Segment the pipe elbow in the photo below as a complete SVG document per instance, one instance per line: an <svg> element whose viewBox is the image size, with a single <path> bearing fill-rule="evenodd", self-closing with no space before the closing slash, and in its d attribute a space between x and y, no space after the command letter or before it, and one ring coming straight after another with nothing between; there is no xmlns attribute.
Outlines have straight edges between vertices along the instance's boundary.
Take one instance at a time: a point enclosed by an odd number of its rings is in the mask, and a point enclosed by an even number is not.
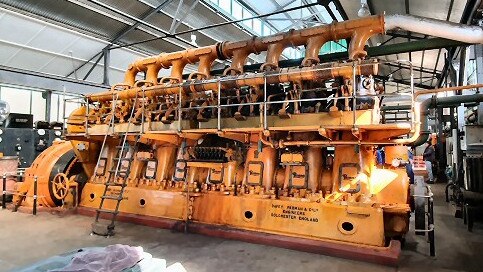
<svg viewBox="0 0 483 272"><path fill-rule="evenodd" d="M133 86L135 82L135 78L138 72L138 69L132 65L131 64L127 70L126 69L124 80L124 84L131 86Z"/></svg>
<svg viewBox="0 0 483 272"><path fill-rule="evenodd" d="M355 31L352 37L349 47L349 58L352 60L360 59L364 59L367 55L367 51L364 48L368 40L371 36L373 32L369 29L362 29L364 30Z"/></svg>

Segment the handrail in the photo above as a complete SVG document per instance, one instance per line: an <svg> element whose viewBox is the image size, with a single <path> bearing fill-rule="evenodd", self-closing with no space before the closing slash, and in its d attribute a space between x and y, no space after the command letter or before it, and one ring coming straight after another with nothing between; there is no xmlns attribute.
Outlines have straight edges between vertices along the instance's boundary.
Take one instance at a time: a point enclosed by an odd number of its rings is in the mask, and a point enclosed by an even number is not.
<svg viewBox="0 0 483 272"><path fill-rule="evenodd" d="M190 100L183 94L183 89L186 85L185 82L177 84L167 84L164 88L168 88L177 87L178 93L174 95L177 106L178 123L177 130L179 134L183 132L182 124L183 116L183 112L191 110L208 109L217 109L217 124L216 128L219 132L223 130L221 123L221 113L223 108L242 106L260 106L261 121L259 128L266 132L268 131L267 110L268 106L275 104L294 103L316 101L330 101L336 99L333 97L324 97L308 99L304 98L295 99L291 98L280 101L269 101L267 94L267 85L269 78L277 76L284 76L301 72L299 71L293 71L287 69L283 71L276 72L251 74L239 76L244 79L255 78L263 78L263 101L241 103L227 104L221 102L225 98L221 96L223 82L228 82L233 80L233 76L229 77L205 80L205 82L216 83L217 88L215 91L217 95L216 104L203 106L191 106L183 107L183 101L187 102L195 100ZM418 96L415 95L413 86L411 86L411 93L387 93L363 95L358 95L357 84L353 83L356 87L352 92L352 96L341 99L352 99L352 105L353 111L352 122L353 128L357 130L355 105L358 98L376 98L398 96L410 96L411 106L413 109L415 104L414 98ZM352 80L355 81L357 74L357 67L375 64L372 62L365 62L354 61L336 67L351 67ZM158 86L143 86L140 88L134 88L135 93L142 92L143 98L147 98L146 93L154 88L163 88ZM411 82L413 82L413 67L410 61L403 60L395 61L380 61L379 64L392 63L409 63L411 74ZM417 132L417 128L419 123L415 118L416 114L412 114L411 119L411 130ZM323 71L332 69L332 67L316 67L309 69L305 67L305 71ZM143 116L141 119L141 129L144 133L144 124L145 120L144 116L145 104L142 104ZM397 141L380 141L376 144L398 144ZM368 142L360 141L348 141L354 144L363 144ZM189 83L193 86L203 84L203 81ZM334 87L325 89L336 89ZM116 92L117 96L121 93ZM286 145L291 143L282 143Z"/></svg>

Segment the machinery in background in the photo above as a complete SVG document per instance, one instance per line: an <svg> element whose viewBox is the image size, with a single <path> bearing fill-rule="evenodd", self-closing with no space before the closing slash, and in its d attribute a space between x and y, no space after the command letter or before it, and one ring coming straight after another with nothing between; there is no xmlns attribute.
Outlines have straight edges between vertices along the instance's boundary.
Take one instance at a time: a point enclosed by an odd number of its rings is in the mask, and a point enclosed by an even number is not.
<svg viewBox="0 0 483 272"><path fill-rule="evenodd" d="M4 120L0 120L0 153L4 156L16 156L19 160L19 168L25 168L30 167L32 163L38 155L51 145L55 139L61 139L63 132L63 124L56 122L51 123L39 121L34 124L33 119L33 115L29 114L10 113L10 110L5 110L8 106L6 102L2 101L0 105L4 110L1 110L4 114Z"/></svg>
<svg viewBox="0 0 483 272"><path fill-rule="evenodd" d="M483 103L481 103L470 108L465 119L464 136L465 138L466 150L463 154L463 169L465 169L464 181L461 185L463 199L462 203L463 207L463 215L464 221L470 231L472 230L474 221L477 219L483 219L481 215L483 210L483 137Z"/></svg>
<svg viewBox="0 0 483 272"><path fill-rule="evenodd" d="M463 105L452 105L460 108L451 109L452 113L457 112L462 116L461 120L451 117L451 126L446 126L445 133L449 138L447 142L447 148L450 152L448 159L451 165L447 170L447 175L450 180L446 187L446 201L454 203L455 211L455 217L462 218L469 231L472 231L474 220L482 220L483 202L483 177L482 173L483 165L483 103L467 103Z"/></svg>

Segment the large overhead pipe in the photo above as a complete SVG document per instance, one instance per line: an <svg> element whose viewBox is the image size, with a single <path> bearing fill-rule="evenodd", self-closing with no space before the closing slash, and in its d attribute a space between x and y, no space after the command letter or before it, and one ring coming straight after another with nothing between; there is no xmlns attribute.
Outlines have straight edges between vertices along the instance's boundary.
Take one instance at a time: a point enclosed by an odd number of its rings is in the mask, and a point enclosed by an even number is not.
<svg viewBox="0 0 483 272"><path fill-rule="evenodd" d="M471 44L479 44L483 43L483 29L478 26L471 26L440 20L410 15L403 15L397 14L395 15L388 15L384 17L384 25L385 31L396 29L401 29L412 32L417 33L463 42Z"/></svg>
<svg viewBox="0 0 483 272"><path fill-rule="evenodd" d="M483 31L480 27L463 25L439 20L407 15L389 15L387 16L374 16L298 30L294 30L265 37L255 37L249 40L234 42L225 42L210 46L163 54L139 60L130 65L126 73L123 85L129 88L135 87L136 75L140 72L145 72L146 80L138 82L148 86L181 83L183 71L187 64L198 64L198 71L191 74L188 78L201 80L210 78L211 66L216 59L232 59L231 66L225 70L224 75L238 75L244 73L243 68L249 55L253 53L257 54L266 50L266 59L259 70L266 71L278 70L279 60L283 50L288 47L305 45L305 57L300 64L303 67L308 67L320 62L318 55L320 49L327 41L351 38L348 50L350 60L364 58L367 54L364 48L367 41L372 35L384 33L385 31L399 28L413 32L469 43L483 43ZM172 74L158 82L158 74L160 69L170 69Z"/></svg>

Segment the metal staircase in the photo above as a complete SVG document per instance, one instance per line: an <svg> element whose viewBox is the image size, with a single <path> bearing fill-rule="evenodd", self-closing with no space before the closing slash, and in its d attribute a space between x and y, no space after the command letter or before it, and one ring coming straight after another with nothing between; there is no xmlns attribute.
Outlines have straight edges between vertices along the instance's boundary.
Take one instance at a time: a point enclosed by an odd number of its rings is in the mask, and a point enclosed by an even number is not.
<svg viewBox="0 0 483 272"><path fill-rule="evenodd" d="M95 221L92 225L92 234L106 236L110 236L114 235L115 221L119 212L120 203L124 199L123 195L131 169L132 163L137 150L140 137L140 133L130 133L130 128L133 123L133 117L137 102L137 94L128 119L129 120L125 131L117 134L119 137L119 141L115 148L116 148L116 155L114 159L114 162L108 172L108 178L104 185L105 185L103 194L101 198L99 207L96 211ZM115 114L115 103L117 102L117 98L113 98L112 102L113 104L112 114L107 133L105 135L100 154L103 154L103 151L106 147L107 138L110 131L114 134ZM114 201L116 202L114 210L104 208L106 201ZM134 136L134 143L131 145L128 144L128 136ZM96 174L102 157L100 155L94 173ZM112 188L116 188L119 190L109 190ZM103 213L107 216L102 217ZM131 152L129 157L127 154ZM107 221L100 219L107 219Z"/></svg>

